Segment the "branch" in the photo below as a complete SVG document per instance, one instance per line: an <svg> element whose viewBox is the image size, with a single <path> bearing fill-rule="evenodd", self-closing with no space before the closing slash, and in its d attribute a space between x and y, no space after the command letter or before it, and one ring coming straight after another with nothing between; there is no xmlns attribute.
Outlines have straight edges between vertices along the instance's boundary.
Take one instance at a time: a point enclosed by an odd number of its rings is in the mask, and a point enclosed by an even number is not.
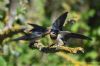
<svg viewBox="0 0 100 66"><path fill-rule="evenodd" d="M50 47L42 45L44 44L39 43L35 43L33 47L40 50L42 52L46 53L50 53L63 52L76 53L79 51L83 52L84 54L84 49L82 47L78 47L74 48L62 46L52 46Z"/></svg>
<svg viewBox="0 0 100 66"><path fill-rule="evenodd" d="M59 56L60 56L65 59L65 60L70 62L74 64L74 66L91 66L91 64L86 64L88 63L78 61L74 59L68 55L62 52L59 52L55 53Z"/></svg>
<svg viewBox="0 0 100 66"><path fill-rule="evenodd" d="M12 36L16 34L24 31L26 29L24 27L16 26L13 27L6 30L1 31L0 34L0 43L2 43L4 39Z"/></svg>

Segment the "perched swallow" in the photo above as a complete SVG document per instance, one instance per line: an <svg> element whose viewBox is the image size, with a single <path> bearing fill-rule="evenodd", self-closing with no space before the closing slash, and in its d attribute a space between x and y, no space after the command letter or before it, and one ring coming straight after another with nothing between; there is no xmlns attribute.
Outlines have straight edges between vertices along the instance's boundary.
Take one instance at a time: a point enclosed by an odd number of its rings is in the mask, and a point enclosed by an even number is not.
<svg viewBox="0 0 100 66"><path fill-rule="evenodd" d="M56 40L58 35L61 30L62 32L62 28L67 16L68 12L63 13L60 17L58 17L52 25L51 31L50 32L50 36L52 40Z"/></svg>

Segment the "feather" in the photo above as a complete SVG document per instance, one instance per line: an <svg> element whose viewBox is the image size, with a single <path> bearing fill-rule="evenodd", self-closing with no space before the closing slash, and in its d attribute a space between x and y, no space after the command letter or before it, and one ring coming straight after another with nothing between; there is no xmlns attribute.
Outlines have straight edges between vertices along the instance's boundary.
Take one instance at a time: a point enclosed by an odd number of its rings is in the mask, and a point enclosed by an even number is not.
<svg viewBox="0 0 100 66"><path fill-rule="evenodd" d="M52 29L57 30L62 30L63 25L66 19L68 12L66 12L64 13L56 19L52 26Z"/></svg>

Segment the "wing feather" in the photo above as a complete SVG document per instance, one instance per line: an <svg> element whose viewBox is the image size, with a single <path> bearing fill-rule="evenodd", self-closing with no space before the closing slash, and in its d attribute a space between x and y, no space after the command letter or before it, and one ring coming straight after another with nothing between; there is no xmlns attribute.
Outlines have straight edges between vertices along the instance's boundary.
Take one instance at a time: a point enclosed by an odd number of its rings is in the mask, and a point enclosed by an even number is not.
<svg viewBox="0 0 100 66"><path fill-rule="evenodd" d="M63 25L66 19L68 12L66 12L64 13L56 19L52 26L52 29L57 30L62 30Z"/></svg>

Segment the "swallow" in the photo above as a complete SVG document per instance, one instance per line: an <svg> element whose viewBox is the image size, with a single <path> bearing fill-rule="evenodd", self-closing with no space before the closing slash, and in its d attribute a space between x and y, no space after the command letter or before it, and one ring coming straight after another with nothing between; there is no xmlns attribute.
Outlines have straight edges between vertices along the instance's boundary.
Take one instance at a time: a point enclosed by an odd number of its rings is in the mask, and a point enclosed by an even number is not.
<svg viewBox="0 0 100 66"><path fill-rule="evenodd" d="M52 38L53 44L49 46L51 46L57 45L58 46L64 45L68 42L66 41L69 40L71 38L84 39L89 40L93 40L89 37L85 36L81 34L76 33L72 33L68 31L63 31L63 26L67 17L68 13L69 12L67 12L63 13L60 17L58 17L54 23L53 22L51 30L50 35L51 40ZM72 19L71 22L74 22Z"/></svg>
<svg viewBox="0 0 100 66"><path fill-rule="evenodd" d="M67 16L68 12L66 12L64 13L56 19L54 23L52 25L50 33L50 37L52 40L56 40L58 35L61 30L62 32L62 28Z"/></svg>
<svg viewBox="0 0 100 66"><path fill-rule="evenodd" d="M66 12L64 13L56 19L54 23L52 25L50 29L44 28L43 26L35 25L37 24L33 24L27 23L30 25L33 27L35 27L28 32L30 33L25 34L25 35L15 39L13 40L29 40L30 42L29 46L31 49L34 43L38 43L38 40L47 35L48 34L49 34L51 39L53 42L53 44L48 47L50 47L55 45L60 46L65 45L68 39L69 40L71 38L85 39L90 40L91 40L91 38L83 35L82 34L74 33L68 31L64 31L63 28L63 26L67 17L68 13L69 12Z"/></svg>
<svg viewBox="0 0 100 66"><path fill-rule="evenodd" d="M31 30L28 32L33 32L34 33L36 31L41 32L44 36L48 34L50 34L50 38L51 38L54 44L59 40L56 40L59 33L62 29L64 23L66 19L68 12L66 12L64 13L55 20L55 21L52 25L51 29L44 28L43 26L39 26L35 24L28 24L30 25L35 28Z"/></svg>
<svg viewBox="0 0 100 66"><path fill-rule="evenodd" d="M30 25L33 27L35 27L28 32L30 33L24 33L26 34L22 36L17 38L13 39L14 41L23 40L30 41L29 47L32 48L32 47L34 43L38 43L38 40L40 40L40 38L44 37L47 33L48 35L48 30L45 28L41 26L34 24L27 23Z"/></svg>
<svg viewBox="0 0 100 66"><path fill-rule="evenodd" d="M45 28L42 26L40 26L35 24L27 23L30 25L33 27L35 27L29 31L31 33L25 33L25 35L18 38L14 39L15 41L22 40L26 40L30 41L29 47L33 46L31 45L38 42L36 41L38 40L42 37L47 36L45 35L50 34L50 37L51 39L56 41L58 35L60 30L62 30L62 27L64 23L67 16L68 12L63 13L60 17L59 16L53 24L52 23L52 28L50 29Z"/></svg>

